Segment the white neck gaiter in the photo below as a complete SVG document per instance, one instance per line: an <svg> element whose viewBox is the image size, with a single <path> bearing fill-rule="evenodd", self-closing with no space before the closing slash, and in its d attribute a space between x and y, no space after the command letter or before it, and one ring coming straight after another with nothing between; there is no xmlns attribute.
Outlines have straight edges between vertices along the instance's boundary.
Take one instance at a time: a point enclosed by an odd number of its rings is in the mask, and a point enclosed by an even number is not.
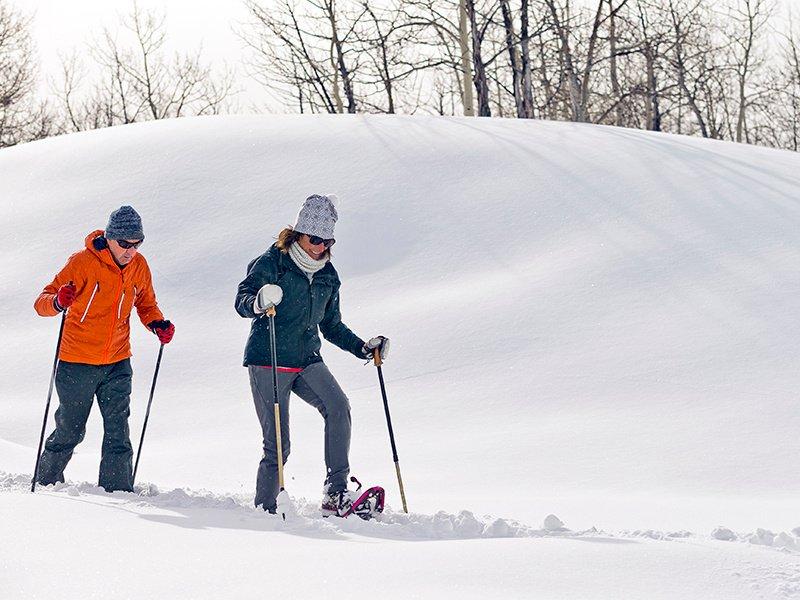
<svg viewBox="0 0 800 600"><path fill-rule="evenodd" d="M299 243L295 242L289 246L289 255L295 263L308 277L310 281L314 274L325 266L328 261L327 257L322 260L315 260L310 256L300 247Z"/></svg>

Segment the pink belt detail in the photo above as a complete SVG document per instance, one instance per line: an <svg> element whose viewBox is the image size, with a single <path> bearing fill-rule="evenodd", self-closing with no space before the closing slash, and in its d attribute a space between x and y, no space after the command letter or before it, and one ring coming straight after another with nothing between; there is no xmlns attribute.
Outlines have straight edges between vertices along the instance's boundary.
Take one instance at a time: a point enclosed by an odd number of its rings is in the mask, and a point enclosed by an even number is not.
<svg viewBox="0 0 800 600"><path fill-rule="evenodd" d="M277 369L278 372L287 373L297 373L302 372L303 368L298 368L282 367L278 366ZM259 368L268 369L272 369L272 366L268 366L254 365Z"/></svg>

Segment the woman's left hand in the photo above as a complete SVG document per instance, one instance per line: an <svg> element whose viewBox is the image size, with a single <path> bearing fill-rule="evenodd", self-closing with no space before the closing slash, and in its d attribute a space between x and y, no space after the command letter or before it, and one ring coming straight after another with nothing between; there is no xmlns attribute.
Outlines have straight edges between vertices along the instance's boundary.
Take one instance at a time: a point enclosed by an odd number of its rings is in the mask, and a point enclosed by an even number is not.
<svg viewBox="0 0 800 600"><path fill-rule="evenodd" d="M372 338L364 344L362 351L366 359L373 356L373 351L378 348L381 360L385 360L387 358L389 350L389 338L380 335Z"/></svg>

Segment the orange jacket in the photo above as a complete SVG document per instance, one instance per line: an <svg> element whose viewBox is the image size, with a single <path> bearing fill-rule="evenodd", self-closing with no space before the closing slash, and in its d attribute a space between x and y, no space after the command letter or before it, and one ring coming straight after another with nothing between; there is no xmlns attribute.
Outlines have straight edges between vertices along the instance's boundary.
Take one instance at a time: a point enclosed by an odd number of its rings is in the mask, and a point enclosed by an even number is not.
<svg viewBox="0 0 800 600"><path fill-rule="evenodd" d="M77 289L77 298L67 312L59 358L64 361L98 365L110 364L131 357L129 318L134 306L142 323L146 325L155 320L162 320L163 316L157 305L149 268L143 256L137 253L131 262L122 269L115 262L109 249L97 250L92 241L103 234L103 230L96 230L85 238L85 249L72 255L51 283L47 285L34 303L35 311L42 316L54 316L60 313L53 304L59 287L72 281Z"/></svg>

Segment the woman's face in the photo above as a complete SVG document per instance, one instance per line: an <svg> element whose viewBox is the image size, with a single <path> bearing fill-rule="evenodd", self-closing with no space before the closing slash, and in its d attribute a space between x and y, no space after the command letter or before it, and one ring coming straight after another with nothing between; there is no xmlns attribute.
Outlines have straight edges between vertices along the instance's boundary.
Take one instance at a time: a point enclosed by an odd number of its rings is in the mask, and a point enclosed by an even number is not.
<svg viewBox="0 0 800 600"><path fill-rule="evenodd" d="M300 246L309 256L315 260L320 260L327 250L325 244L321 243L317 245L312 244L310 240L310 236L306 234L302 234L297 242L301 245Z"/></svg>

